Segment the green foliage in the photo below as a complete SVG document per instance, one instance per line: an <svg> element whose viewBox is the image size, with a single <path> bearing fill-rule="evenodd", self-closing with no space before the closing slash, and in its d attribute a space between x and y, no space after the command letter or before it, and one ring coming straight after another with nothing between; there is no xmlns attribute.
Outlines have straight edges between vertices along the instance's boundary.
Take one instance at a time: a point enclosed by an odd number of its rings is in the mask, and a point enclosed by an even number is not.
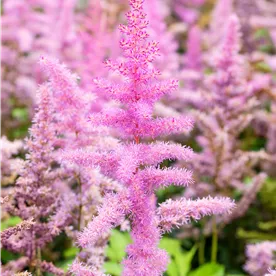
<svg viewBox="0 0 276 276"><path fill-rule="evenodd" d="M104 264L104 268L106 272L114 276L120 276L122 272L122 266L120 264L113 262L105 262Z"/></svg>
<svg viewBox="0 0 276 276"><path fill-rule="evenodd" d="M28 109L26 108L14 108L12 111L12 117L18 120L23 122L27 120L28 120Z"/></svg>
<svg viewBox="0 0 276 276"><path fill-rule="evenodd" d="M267 63L263 62L259 62L255 64L255 68L259 71L265 73L269 73L273 70L271 68Z"/></svg>
<svg viewBox="0 0 276 276"><path fill-rule="evenodd" d="M2 231L10 227L13 227L20 223L22 221L20 217L15 216L11 216L13 217L10 217L7 219L1 222L1 231Z"/></svg>
<svg viewBox="0 0 276 276"><path fill-rule="evenodd" d="M175 186L170 186L165 188L157 190L158 202L163 202L170 198L174 195L176 194L180 194L184 189L183 187Z"/></svg>
<svg viewBox="0 0 276 276"><path fill-rule="evenodd" d="M171 261L168 267L167 271L167 275L170 276L186 276L189 271L190 271L191 267L191 263L194 256L196 252L197 248L194 246L190 251L186 252L181 248L181 241L179 240L164 237L161 241L159 247L165 250L169 253Z"/></svg>
<svg viewBox="0 0 276 276"><path fill-rule="evenodd" d="M260 192L260 199L263 205L267 208L273 211L276 211L276 202L275 198L276 192L276 179L274 178L268 177L265 182Z"/></svg>
<svg viewBox="0 0 276 276"><path fill-rule="evenodd" d="M131 241L130 237L128 233L123 233L117 230L113 230L112 233L112 234L109 240L109 245L107 249L107 256L109 259L110 260L114 262L121 262L123 258L124 258L126 254L125 251L126 247Z"/></svg>
<svg viewBox="0 0 276 276"><path fill-rule="evenodd" d="M56 266L62 269L66 272L67 272L69 267L72 263L74 260L76 256L79 252L79 248L71 246L67 248L61 253L63 254L60 254L59 261L56 262L55 260L49 260L47 261L54 262ZM63 241L64 242L63 244L67 243L65 242L67 241ZM49 275L53 275L51 274L46 274ZM58 243L57 240L56 243Z"/></svg>
<svg viewBox="0 0 276 276"><path fill-rule="evenodd" d="M72 263L74 259L75 258L71 258L69 259L68 259L61 261L56 264L57 266L58 267L62 269L66 272L67 272L69 267ZM48 275L53 275L51 274L50 274Z"/></svg>
<svg viewBox="0 0 276 276"><path fill-rule="evenodd" d="M258 231L247 231L241 228L238 228L237 233L237 237L243 239L250 240L250 242L260 241L265 240L276 240L276 233L265 233Z"/></svg>
<svg viewBox="0 0 276 276"><path fill-rule="evenodd" d="M206 263L195 270L189 273L188 276L206 276L204 275L213 276L224 276L225 270L224 266L216 263Z"/></svg>
<svg viewBox="0 0 276 276"><path fill-rule="evenodd" d="M78 253L79 252L79 248L75 247L71 247L71 248L66 249L63 254L63 257L64 255L65 259L74 258L75 258L75 257Z"/></svg>
<svg viewBox="0 0 276 276"><path fill-rule="evenodd" d="M273 221L261 222L258 223L258 227L262 230L267 231L271 230L276 229L276 220Z"/></svg>
<svg viewBox="0 0 276 276"><path fill-rule="evenodd" d="M18 254L14 254L2 248L1 251L1 263L4 264L5 264L10 261L15 260L20 256Z"/></svg>
<svg viewBox="0 0 276 276"><path fill-rule="evenodd" d="M125 250L127 245L131 242L131 239L128 233L123 233L115 229L115 230L112 231L112 234L109 240L109 244L106 253L109 260L104 264L104 268L108 274L115 275L113 276L121 275L122 269L121 262L126 255L126 254Z"/></svg>
<svg viewBox="0 0 276 276"><path fill-rule="evenodd" d="M265 148L266 143L266 139L263 137L257 137L253 128L249 127L246 129L241 133L239 138L240 142L240 148L245 151L258 151L261 149Z"/></svg>
<svg viewBox="0 0 276 276"><path fill-rule="evenodd" d="M269 31L265 28L259 28L259 29L255 31L254 36L254 38L258 39L259 38L269 38Z"/></svg>
<svg viewBox="0 0 276 276"><path fill-rule="evenodd" d="M171 261L168 267L166 274L169 276L186 276L190 270L192 261L197 249L198 248L194 247L190 251L186 252L181 248L181 242L182 241L166 237L161 240L159 247L165 250L169 253ZM107 253L108 261L103 265L107 273L116 276L121 275L122 269L121 262L126 255L125 251L126 247L131 241L130 237L128 233L123 233L117 230L113 230L111 235L110 240L106 253Z"/></svg>
<svg viewBox="0 0 276 276"><path fill-rule="evenodd" d="M261 28L257 30L256 31L254 34L254 40L259 44L258 46L258 50L268 53L272 53L274 48L268 29L264 28Z"/></svg>

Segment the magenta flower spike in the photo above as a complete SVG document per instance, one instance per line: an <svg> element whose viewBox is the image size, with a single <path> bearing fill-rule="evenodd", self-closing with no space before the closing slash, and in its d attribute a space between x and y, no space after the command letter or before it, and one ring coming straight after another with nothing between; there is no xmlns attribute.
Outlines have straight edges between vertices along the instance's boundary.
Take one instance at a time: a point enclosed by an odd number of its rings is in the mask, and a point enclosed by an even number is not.
<svg viewBox="0 0 276 276"><path fill-rule="evenodd" d="M201 38L202 34L199 27L195 25L189 30L187 44L187 51L185 57L185 68L199 72L202 70L202 59Z"/></svg>
<svg viewBox="0 0 276 276"><path fill-rule="evenodd" d="M217 45L220 41L220 40L223 36L230 16L232 15L233 11L233 0L218 0L216 3L215 7L212 14L212 18L210 26L210 33L207 38L208 41L210 45Z"/></svg>
<svg viewBox="0 0 276 276"><path fill-rule="evenodd" d="M78 144L85 145L89 143L91 136L87 133L88 127L88 122L87 117L91 107L87 104L93 102L94 97L92 93L88 94L78 86L77 79L78 81L78 75L72 74L68 68L57 60L49 57L42 56L39 62L43 70L49 78L49 86L53 94L53 106L56 111L55 114L56 126L58 133L65 137L64 142L71 147L78 145Z"/></svg>
<svg viewBox="0 0 276 276"><path fill-rule="evenodd" d="M184 82L184 90L179 93L181 97L188 98L184 100L193 102L193 98L194 96L196 105L200 105L199 94L197 90L200 86L201 81L203 77L203 65L202 42L202 32L199 27L195 25L189 29L186 48L187 48L186 52L184 56L184 65L182 71L180 75Z"/></svg>
<svg viewBox="0 0 276 276"><path fill-rule="evenodd" d="M149 1L145 1L145 11L147 14L149 22L148 32L150 36L153 40L158 40L158 46L160 50L158 56L154 62L154 64L162 73L162 78L168 78L176 75L179 68L180 63L180 59L177 51L178 45L176 40L172 32L168 30L168 27L166 21L166 17L168 12L168 8L167 3L163 3L157 0L153 0Z"/></svg>
<svg viewBox="0 0 276 276"><path fill-rule="evenodd" d="M160 220L160 225L164 231L171 231L172 228L177 228L185 224L190 223L191 219L198 220L207 215L217 214L225 214L229 213L235 207L234 201L228 198L218 197L213 198L209 197L204 198L200 199L194 201L183 198L179 200L174 201L170 199L159 205L158 212Z"/></svg>
<svg viewBox="0 0 276 276"><path fill-rule="evenodd" d="M158 42L150 41L147 29L148 23L143 8L143 0L129 0L131 10L126 14L128 25L121 25L120 30L123 35L120 45L123 51L124 60L117 62L109 60L105 62L107 68L120 76L117 82L99 78L94 81L98 88L107 94L109 98L118 102L116 106L90 116L90 121L93 126L105 126L116 130L117 136L121 139L121 143L109 150L101 149L94 151L83 150L63 152L61 158L85 167L99 167L102 173L122 183L123 188L116 193L106 194L104 201L98 210L98 214L79 235L79 245L83 247L93 246L100 237L122 223L126 216L130 218L132 243L127 248L127 257L123 262L124 267L123 275L131 276L162 275L166 268L169 260L166 252L158 247L163 230L161 222L167 218L159 215L162 205L159 210L156 205L155 190L172 184L180 186L186 186L192 183L192 172L185 169L162 169L159 165L165 159L176 159L189 160L193 155L192 149L177 144L158 142L147 143L147 140L163 135L186 132L191 130L193 124L190 119L182 116L176 117L157 118L153 116L154 103L164 95L177 89L178 85L176 80L159 80L160 72L152 65L159 52ZM191 203L183 201L171 205L167 204L165 208L175 210L175 205L183 206L193 204L193 213L185 213L176 215L178 221L187 221L188 217L198 219L202 216L227 212L233 208L234 204L227 199L209 199ZM75 272L81 264L73 265ZM172 227L178 224L172 223Z"/></svg>

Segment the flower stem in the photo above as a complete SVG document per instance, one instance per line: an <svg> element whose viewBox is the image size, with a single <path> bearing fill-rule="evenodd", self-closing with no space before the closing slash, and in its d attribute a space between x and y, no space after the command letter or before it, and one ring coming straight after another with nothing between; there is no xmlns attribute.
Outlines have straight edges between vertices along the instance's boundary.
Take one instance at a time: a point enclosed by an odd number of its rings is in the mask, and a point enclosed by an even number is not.
<svg viewBox="0 0 276 276"><path fill-rule="evenodd" d="M201 234L200 241L199 240L199 245L198 260L200 265L204 264L205 262L205 238L203 234Z"/></svg>
<svg viewBox="0 0 276 276"><path fill-rule="evenodd" d="M213 217L213 221L212 222L213 226L212 237L212 245L211 258L211 262L212 262L216 263L217 259L218 242L218 235L217 228L216 219L217 218Z"/></svg>
<svg viewBox="0 0 276 276"><path fill-rule="evenodd" d="M41 250L39 246L37 249L37 253L36 268L36 276L41 276L41 271L40 267L41 259Z"/></svg>

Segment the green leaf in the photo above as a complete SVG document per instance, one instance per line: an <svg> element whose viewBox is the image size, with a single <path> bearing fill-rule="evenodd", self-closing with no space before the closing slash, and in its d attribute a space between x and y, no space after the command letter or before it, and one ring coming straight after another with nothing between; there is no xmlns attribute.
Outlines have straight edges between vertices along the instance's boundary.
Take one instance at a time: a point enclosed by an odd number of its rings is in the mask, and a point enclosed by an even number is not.
<svg viewBox="0 0 276 276"><path fill-rule="evenodd" d="M169 264L166 273L167 271L168 276L174 276L179 275L178 273L178 269L175 261L173 260L171 260Z"/></svg>
<svg viewBox="0 0 276 276"><path fill-rule="evenodd" d="M190 251L186 252L183 251L181 247L181 241L175 239L167 238L163 238L160 242L159 247L167 251L171 256L171 262L168 267L167 274L173 276L177 275L182 276L186 276L189 271L190 271L191 263L197 249L195 245Z"/></svg>
<svg viewBox="0 0 276 276"><path fill-rule="evenodd" d="M254 34L254 38L262 38L269 37L269 32L268 30L264 28L261 28L257 30L256 31Z"/></svg>
<svg viewBox="0 0 276 276"><path fill-rule="evenodd" d="M159 245L160 248L166 250L169 254L173 256L177 256L177 255L181 254L181 244L179 240L168 238L162 238Z"/></svg>
<svg viewBox="0 0 276 276"><path fill-rule="evenodd" d="M190 270L191 268L191 263L194 256L197 250L197 248L195 245L191 250L185 253L180 254L182 255L177 255L175 258L175 262L176 262L179 273L180 276L186 276Z"/></svg>
<svg viewBox="0 0 276 276"><path fill-rule="evenodd" d="M276 203L275 199L276 189L276 178L274 178L268 177L265 182L260 192L260 199L263 205L267 208L273 211L276 210Z"/></svg>
<svg viewBox="0 0 276 276"><path fill-rule="evenodd" d="M252 182L252 177L246 176L243 181L246 185L249 184L253 183Z"/></svg>
<svg viewBox="0 0 276 276"><path fill-rule="evenodd" d="M14 216L10 217L8 219L1 222L1 231L2 231L8 228L13 227L20 223L22 221L20 217Z"/></svg>
<svg viewBox="0 0 276 276"><path fill-rule="evenodd" d="M268 231L276 228L276 220L274 221L260 222L259 221L258 226L261 230Z"/></svg>
<svg viewBox="0 0 276 276"><path fill-rule="evenodd" d="M262 72L267 73L271 72L272 71L271 68L267 63L263 62L257 62L259 63L255 64L256 69ZM263 46L263 50L266 51L267 49L267 48Z"/></svg>
<svg viewBox="0 0 276 276"><path fill-rule="evenodd" d="M26 108L14 108L12 111L12 117L16 118L17 119L22 121L26 121L28 118L28 109Z"/></svg>
<svg viewBox="0 0 276 276"><path fill-rule="evenodd" d="M2 248L1 251L1 260L2 264L5 264L9 262L10 261L15 260L17 259L19 255L17 254L12 253Z"/></svg>
<svg viewBox="0 0 276 276"><path fill-rule="evenodd" d="M74 258L77 254L79 251L80 250L76 247L72 247L67 249L64 251L64 256L66 259L70 258Z"/></svg>
<svg viewBox="0 0 276 276"><path fill-rule="evenodd" d="M242 228L238 228L237 231L237 237L242 239L246 239L252 241L269 240L275 240L276 238L276 234L272 233L264 233L257 231L247 231Z"/></svg>
<svg viewBox="0 0 276 276"><path fill-rule="evenodd" d="M128 233L121 233L121 232L117 230L113 230L110 239L109 246L107 249L107 255L110 260L116 262L121 262L124 257L126 256L126 252L125 251L126 247L131 241L131 240Z"/></svg>
<svg viewBox="0 0 276 276"><path fill-rule="evenodd" d="M74 259L75 258L71 258L63 261L58 262L56 265L57 267L63 269L66 273L68 270L69 266L73 263ZM51 273L50 275L52 275Z"/></svg>
<svg viewBox="0 0 276 276"><path fill-rule="evenodd" d="M224 266L216 263L206 263L195 270L189 273L189 276L206 276L204 275L213 276L224 276L224 270L225 270Z"/></svg>
<svg viewBox="0 0 276 276"><path fill-rule="evenodd" d="M105 272L115 276L120 276L122 272L122 268L120 264L113 262L105 262L104 265L104 269L107 271Z"/></svg>
<svg viewBox="0 0 276 276"><path fill-rule="evenodd" d="M107 256L109 260L116 261L117 261L117 256L115 251L110 246L109 245L106 250L106 256Z"/></svg>

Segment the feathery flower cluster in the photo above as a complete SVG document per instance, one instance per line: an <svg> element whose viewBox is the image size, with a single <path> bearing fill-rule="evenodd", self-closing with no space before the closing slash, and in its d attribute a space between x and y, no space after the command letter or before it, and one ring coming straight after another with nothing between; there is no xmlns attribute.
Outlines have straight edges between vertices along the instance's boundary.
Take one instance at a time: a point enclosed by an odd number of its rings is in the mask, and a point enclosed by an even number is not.
<svg viewBox="0 0 276 276"><path fill-rule="evenodd" d="M273 239L275 226L274 205L276 150L276 96L275 92L276 48L275 22L276 6L272 0L196 0L192 1L182 0L104 0L98 1L58 0L54 1L32 0L3 0L2 33L2 105L1 171L2 177L1 218L3 229L1 236L3 251L1 258L1 275L55 275L96 276L119 274L112 269L122 269L122 275L133 276L145 275L158 276L172 269L181 273L177 253L163 250L172 242L186 249L195 242L198 246L192 267L206 263L209 254L205 254L212 234L211 261L207 266L217 266L216 262L222 263L225 255L229 256L226 270L245 271L254 276L275 274L275 241L269 241L248 245L246 250L247 262L243 268L237 266L244 253L238 245L232 257L232 238L253 240ZM130 233L131 243L115 257L113 233L126 240L120 247L129 241L128 234L111 231L117 227ZM124 21L122 14L129 7L126 25L118 25ZM24 140L12 140L23 138L32 121L29 138ZM40 86L38 102L35 97L37 86L47 79L46 83ZM66 268L59 268L60 261L66 262ZM219 216L205 219L199 222L204 216ZM192 237L187 244L183 237ZM195 147L195 152L184 144ZM170 239L162 238L165 233Z"/></svg>
<svg viewBox="0 0 276 276"><path fill-rule="evenodd" d="M46 268L53 266L44 262L45 266L37 256L40 255L40 250L57 235L68 223L70 219L70 211L64 203L63 205L63 199L56 189L55 184L58 180L58 170L52 169L52 164L54 160L52 156L54 138L55 134L52 127L52 122L51 95L48 85L42 85L39 90L39 96L38 109L34 118L32 127L30 131L30 138L26 141L28 153L24 166L17 181L12 202L8 202L7 206L5 206L10 213L19 217L24 220L30 220L13 228L9 228L1 234L2 246L13 252L19 252L23 254L28 258L27 265L36 267L39 270L52 272ZM9 265L3 268L4 272L9 273ZM60 270L57 269L60 273L55 275L62 275ZM20 258L17 262L21 262ZM18 265L19 270L21 265Z"/></svg>
<svg viewBox="0 0 276 276"><path fill-rule="evenodd" d="M78 73L81 77L80 83L82 87L90 91L93 84L91 80L92 76L103 76L107 73L103 70L101 70L102 63L107 56L112 55L112 52L116 51L115 49L110 47L111 41L114 43L115 37L114 33L109 30L113 28L112 24L108 21L106 8L105 10L102 1L90 1L85 11L85 15L81 14L78 17L78 23L80 26L79 30L77 34L81 45L81 57L76 65ZM99 94L98 97L100 98L104 98L104 95ZM99 106L99 101L97 103Z"/></svg>
<svg viewBox="0 0 276 276"><path fill-rule="evenodd" d="M212 18L210 26L210 34L208 34L208 38L207 39L210 45L217 45L223 36L225 32L229 18L232 15L233 11L233 0L218 0L212 13Z"/></svg>
<svg viewBox="0 0 276 276"><path fill-rule="evenodd" d="M149 24L148 32L152 40L158 40L159 54L153 64L162 72L162 78L168 78L172 77L178 73L180 59L177 53L177 49L178 45L172 33L168 31L165 19L167 15L168 9L165 3L160 3L156 0L150 1L145 1L145 12L147 13Z"/></svg>
<svg viewBox="0 0 276 276"><path fill-rule="evenodd" d="M254 167L258 161L266 158L265 152L246 152L239 149L238 139L240 134L249 124L252 120L256 108L259 103L254 95L255 91L254 85L246 81L246 72L242 65L244 61L243 56L239 55L240 45L240 35L238 18L233 14L229 20L224 39L220 47L213 60L213 66L216 71L207 78L205 84L205 90L199 92L204 100L204 105L201 105L201 111L195 111L195 117L199 128L202 134L196 138L203 150L195 156L195 158L191 165L197 176L199 184L203 189L198 189L191 187L186 190L186 195L198 195L205 196L209 194L226 194L226 191L233 190L240 190L244 195L234 212L229 216L225 216L224 222L229 222L234 219L244 215L244 214L264 182L266 175L263 173L253 177L251 185L246 188L243 182L245 176L252 172ZM201 176L208 176L211 182L201 182Z"/></svg>
<svg viewBox="0 0 276 276"><path fill-rule="evenodd" d="M276 242L264 241L266 242L259 242L261 243L247 245L246 252L247 257L247 261L244 267L244 268L250 275L255 276L260 276L264 275L267 271L269 269L276 265L276 261L274 253L276 252Z"/></svg>
<svg viewBox="0 0 276 276"><path fill-rule="evenodd" d="M63 50L63 45L67 36L72 32L69 32L67 23L68 8L74 9L72 5L67 6L69 2L73 4L73 0L57 1L35 1L29 0L25 1L10 0L3 1L2 34L2 92L1 96L2 104L2 130L4 134L11 128L18 127L23 123L11 113L14 108L25 108L28 113L28 117L32 118L36 100L35 93L37 89L37 85L43 81L43 76L39 71L37 64L37 60L41 54L46 54L54 56L59 56ZM60 16L60 10L64 17ZM68 29L62 29L63 26Z"/></svg>
<svg viewBox="0 0 276 276"><path fill-rule="evenodd" d="M158 166L163 160L176 158L189 159L192 155L191 149L174 144L164 144L161 148L159 142L153 143L142 143L143 138L154 138L161 135L166 135L190 130L192 126L191 120L184 117L174 118L153 118L153 111L154 103L164 95L177 88L176 80L166 81L157 80L160 73L152 64L159 51L157 42L148 40L146 15L143 10L143 0L129 0L131 10L127 13L128 25L121 25L120 30L124 36L120 43L125 60L121 62L106 61L107 68L120 74L122 81L115 83L107 80L97 79L96 84L98 88L106 92L110 98L119 102L122 106L106 109L101 112L90 116L90 122L94 125L111 127L118 130L117 134L123 141L117 148L107 151L102 150L94 152L80 151L68 153L64 153L63 157L80 165L91 167L98 166L104 174L115 179L123 184L124 188L119 193L106 195L103 204L99 209L98 214L88 225L79 237L79 246L86 247L92 245L105 233L109 232L111 228L118 226L128 215L131 222L131 235L133 242L127 248L128 257L123 261L124 267L123 275L161 275L166 269L168 262L168 257L165 251L158 248L158 244L161 236L163 223L168 224L167 218L164 214L170 209L176 215L169 219L171 226L178 226L187 222L188 217L199 219L199 216L228 212L234 207L234 203L226 199L207 199L192 204L189 211L182 219L177 209L190 205L187 201L169 202L157 209L154 191L159 188L173 184L185 186L191 182L191 172L179 169L162 169ZM166 230L171 230L167 225ZM215 204L220 202L225 204Z"/></svg>
<svg viewBox="0 0 276 276"><path fill-rule="evenodd" d="M75 149L79 147L92 149L96 149L100 148L107 149L117 144L116 139L109 137L107 132L103 134L108 136L104 138L102 133L96 133L89 128L87 117L93 103L93 93L91 96L78 86L77 81L77 77L70 72L65 65L59 63L53 59L41 57L40 64L49 77L49 86L53 95L53 105L56 111L53 115L55 119L55 128L57 133L60 137L55 144L65 152ZM60 164L64 170L65 177L71 177L76 183L78 187L74 197L75 201L71 207L78 210L73 223L74 229L66 229L68 235L76 241L77 232L84 228L94 215L96 215L98 205L102 203L102 195L107 192L112 192L120 190L120 185L114 181L103 176L95 170L88 170L79 166L68 166L68 164ZM93 265L95 270L101 271L104 260L104 254L98 254L97 251L104 252L108 239L102 236L102 239L96 243L94 247L89 249L86 253L79 254L79 258L88 265ZM89 255L89 258L83 256Z"/></svg>
<svg viewBox="0 0 276 276"><path fill-rule="evenodd" d="M197 108L202 106L201 96L198 90L202 86L203 72L203 66L202 44L201 38L202 34L200 28L195 25L189 29L187 41L186 50L183 60L184 60L184 65L180 73L180 79L183 80L184 87L179 90L174 106L179 110L183 111L187 106L191 106Z"/></svg>

